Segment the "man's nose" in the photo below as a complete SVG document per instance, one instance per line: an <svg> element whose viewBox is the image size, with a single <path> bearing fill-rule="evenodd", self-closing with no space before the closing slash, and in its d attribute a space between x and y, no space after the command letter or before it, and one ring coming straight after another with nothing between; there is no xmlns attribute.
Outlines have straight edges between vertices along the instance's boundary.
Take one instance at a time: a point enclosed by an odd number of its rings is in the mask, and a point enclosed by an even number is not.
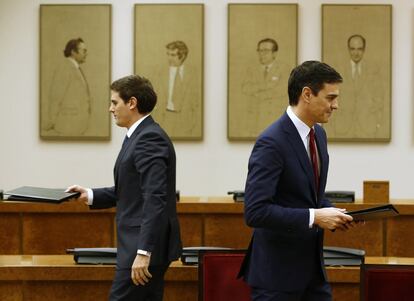
<svg viewBox="0 0 414 301"><path fill-rule="evenodd" d="M338 99L337 101L336 99L332 102L331 107L333 110L337 110L339 107Z"/></svg>

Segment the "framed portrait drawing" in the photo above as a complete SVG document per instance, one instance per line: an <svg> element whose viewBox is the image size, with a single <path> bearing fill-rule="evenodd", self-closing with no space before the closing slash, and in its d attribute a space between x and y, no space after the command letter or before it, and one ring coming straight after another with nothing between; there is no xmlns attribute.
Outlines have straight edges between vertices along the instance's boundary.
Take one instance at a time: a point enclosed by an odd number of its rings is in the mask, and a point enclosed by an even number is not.
<svg viewBox="0 0 414 301"><path fill-rule="evenodd" d="M324 125L330 141L348 141L385 142L391 140L391 76L392 64L391 60L392 28L392 5L338 5L322 5L322 60L335 68L343 76L343 82L340 86L339 108L333 115L328 123Z"/></svg>
<svg viewBox="0 0 414 301"><path fill-rule="evenodd" d="M173 140L201 140L203 136L203 40L204 8L203 4L135 4L135 46L134 67L135 73L143 76L151 80L158 97L157 104L152 114L154 118L166 131Z"/></svg>
<svg viewBox="0 0 414 301"><path fill-rule="evenodd" d="M48 140L110 140L110 115L108 111L110 96L109 91L111 72L111 5L40 5L40 138Z"/></svg>
<svg viewBox="0 0 414 301"><path fill-rule="evenodd" d="M297 4L228 4L228 136L229 140L253 140L269 125L281 116L288 106L287 82L291 69L297 65Z"/></svg>

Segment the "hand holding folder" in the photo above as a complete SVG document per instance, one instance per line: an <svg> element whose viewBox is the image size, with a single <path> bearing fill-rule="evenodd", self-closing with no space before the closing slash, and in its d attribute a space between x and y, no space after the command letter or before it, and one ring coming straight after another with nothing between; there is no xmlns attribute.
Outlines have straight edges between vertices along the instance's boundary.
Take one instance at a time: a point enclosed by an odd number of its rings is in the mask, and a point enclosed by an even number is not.
<svg viewBox="0 0 414 301"><path fill-rule="evenodd" d="M385 205L381 206L373 207L366 209L351 211L344 212L344 213L353 217L353 221L350 223L354 223L363 222L369 220L379 219L384 218L393 217L399 215L398 211L394 206L390 204L391 205ZM331 230L331 232L335 232L335 228L334 230Z"/></svg>

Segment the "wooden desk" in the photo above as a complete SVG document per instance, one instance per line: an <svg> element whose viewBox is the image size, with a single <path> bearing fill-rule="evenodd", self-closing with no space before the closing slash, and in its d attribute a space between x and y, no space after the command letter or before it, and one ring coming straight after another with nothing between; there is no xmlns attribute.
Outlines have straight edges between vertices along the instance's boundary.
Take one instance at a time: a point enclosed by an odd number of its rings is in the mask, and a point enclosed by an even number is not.
<svg viewBox="0 0 414 301"><path fill-rule="evenodd" d="M80 203L70 202L57 205L34 203L3 203L0 206L0 254L64 254L66 248L81 247L107 247L115 246L116 240L114 220L115 209L101 210L89 210L87 206ZM230 197L205 198L191 197L183 197L177 205L177 210L181 227L181 232L184 246L217 246L237 248L246 248L250 239L251 231L245 224L243 214L243 203L234 203ZM392 219L367 222L365 226L348 232L326 232L325 245L364 249L368 256L397 256L414 257L414 241L412 237L412 230L414 226L414 200L393 200L392 202L402 215ZM377 204L363 204L358 200L353 204L336 205L351 211L370 207Z"/></svg>
<svg viewBox="0 0 414 301"><path fill-rule="evenodd" d="M107 299L114 273L114 266L88 265L75 265L72 255L0 255L0 301L38 301L42 300L78 301L89 300L94 301ZM179 262L174 262L167 271L165 279L166 285L165 300L177 301L196 300L197 292L197 266L184 266Z"/></svg>
<svg viewBox="0 0 414 301"><path fill-rule="evenodd" d="M66 301L106 300L114 273L114 266L75 265L71 255L0 255L0 300L23 301L57 300ZM173 262L166 274L166 284L164 301L196 301L198 294L198 271L196 266L184 266L179 262ZM352 301L359 300L359 280L360 274L359 267L328 267L327 271L332 286L335 301ZM414 258L402 258L368 257L366 263L397 264L407 264L414 265Z"/></svg>

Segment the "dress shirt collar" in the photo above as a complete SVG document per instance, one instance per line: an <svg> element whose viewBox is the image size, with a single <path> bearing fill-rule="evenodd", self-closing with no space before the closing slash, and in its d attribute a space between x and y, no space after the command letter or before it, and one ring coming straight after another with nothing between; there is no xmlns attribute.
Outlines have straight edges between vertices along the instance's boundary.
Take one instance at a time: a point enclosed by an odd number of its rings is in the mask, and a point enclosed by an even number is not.
<svg viewBox="0 0 414 301"><path fill-rule="evenodd" d="M362 71L362 61L360 61L357 63L356 63L352 60L350 61L351 65L352 72L352 76L354 79L357 71L358 73L359 77L360 76Z"/></svg>
<svg viewBox="0 0 414 301"><path fill-rule="evenodd" d="M68 57L68 60L72 62L73 63L75 67L79 69L80 66L79 65L77 61L70 57Z"/></svg>
<svg viewBox="0 0 414 301"><path fill-rule="evenodd" d="M275 61L273 60L270 64L266 65L262 65L263 70L265 70L269 71L272 67L274 65Z"/></svg>
<svg viewBox="0 0 414 301"><path fill-rule="evenodd" d="M294 112L291 106L288 106L287 111L287 113L289 117L292 121L296 128L302 140L302 141L306 141L310 131L310 128L301 120L300 120Z"/></svg>
<svg viewBox="0 0 414 301"><path fill-rule="evenodd" d="M170 66L170 76L172 75L174 79L178 71L178 73L181 79L183 78L184 69L184 65L179 65L181 66L176 67L178 66Z"/></svg>
<svg viewBox="0 0 414 301"><path fill-rule="evenodd" d="M150 115L151 114L148 114L146 115L135 122L128 130L126 136L127 134L128 138L130 138L132 134L133 134L135 130L142 121Z"/></svg>

